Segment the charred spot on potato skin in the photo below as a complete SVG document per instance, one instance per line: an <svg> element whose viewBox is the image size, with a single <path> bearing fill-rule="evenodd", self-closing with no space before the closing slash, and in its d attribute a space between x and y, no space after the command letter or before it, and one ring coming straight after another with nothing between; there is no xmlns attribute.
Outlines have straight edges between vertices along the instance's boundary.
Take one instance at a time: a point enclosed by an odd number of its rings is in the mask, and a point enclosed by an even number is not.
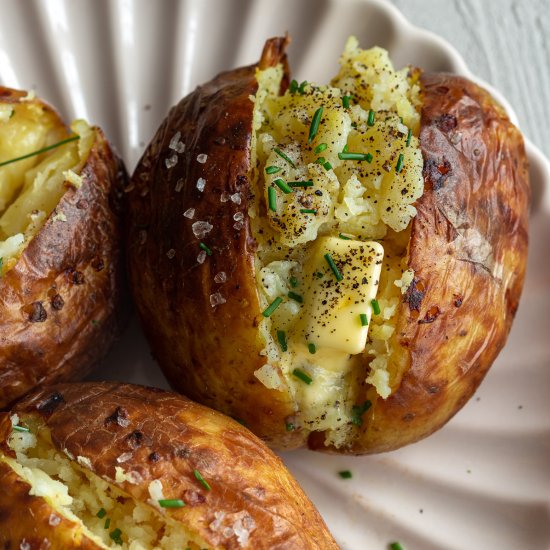
<svg viewBox="0 0 550 550"><path fill-rule="evenodd" d="M423 168L423 176L425 183L429 183L434 191L441 189L452 172L452 167L449 161L444 156L440 161L430 158L425 160Z"/></svg>
<svg viewBox="0 0 550 550"><path fill-rule="evenodd" d="M415 278L412 282L404 295L403 302L408 304L410 311L415 311L420 312L421 304L425 294L423 286L419 279Z"/></svg>
<svg viewBox="0 0 550 550"><path fill-rule="evenodd" d="M444 132L448 132L456 128L457 124L457 118L453 115L446 113L441 115L435 119L435 123L439 129Z"/></svg>
<svg viewBox="0 0 550 550"><path fill-rule="evenodd" d="M190 448L189 450L187 447L183 447L178 449L174 453L177 458L181 458L186 459L190 457L191 453Z"/></svg>
<svg viewBox="0 0 550 550"><path fill-rule="evenodd" d="M28 306L28 320L33 323L40 322L45 322L47 319L47 313L41 301L35 301Z"/></svg>
<svg viewBox="0 0 550 550"><path fill-rule="evenodd" d="M98 272L104 269L105 265L103 260L101 258L97 257L92 260L91 265L94 269Z"/></svg>
<svg viewBox="0 0 550 550"><path fill-rule="evenodd" d="M402 418L403 421L407 422L411 422L415 417L416 416L415 413L406 413Z"/></svg>
<svg viewBox="0 0 550 550"><path fill-rule="evenodd" d="M89 202L84 199L80 199L76 204L76 208L82 210L86 210L89 206Z"/></svg>
<svg viewBox="0 0 550 550"><path fill-rule="evenodd" d="M52 394L43 401L37 405L37 409L41 414L51 415L60 404L65 403L63 396L59 392L55 392Z"/></svg>
<svg viewBox="0 0 550 550"><path fill-rule="evenodd" d="M429 394L435 394L439 392L440 391L440 387L436 385L432 385L428 387L427 390Z"/></svg>
<svg viewBox="0 0 550 550"><path fill-rule="evenodd" d="M461 296L455 296L454 305L456 308L461 307L461 306L463 302L463 297Z"/></svg>
<svg viewBox="0 0 550 550"><path fill-rule="evenodd" d="M65 304L64 300L63 299L60 294L55 294L51 299L50 303L53 309L58 311L62 310Z"/></svg>
<svg viewBox="0 0 550 550"><path fill-rule="evenodd" d="M467 330L464 329L459 332L459 336L463 337L467 335Z"/></svg>
<svg viewBox="0 0 550 550"><path fill-rule="evenodd" d="M85 280L84 275L83 273L75 269L70 269L66 271L69 282L75 285L80 285L84 284Z"/></svg>
<svg viewBox="0 0 550 550"><path fill-rule="evenodd" d="M127 427L129 424L129 415L127 410L119 406L115 410L112 414L105 419L104 424L106 426L110 424L116 424L122 427Z"/></svg>
<svg viewBox="0 0 550 550"><path fill-rule="evenodd" d="M148 457L148 460L153 463L157 463L161 458L160 454L156 452L152 452Z"/></svg>
<svg viewBox="0 0 550 550"><path fill-rule="evenodd" d="M126 440L127 440L129 446L134 449L139 448L144 442L144 435L141 431L137 430L135 430L127 436Z"/></svg>
<svg viewBox="0 0 550 550"><path fill-rule="evenodd" d="M441 312L438 306L432 306L428 311L423 319L419 320L417 324L429 324L434 322L440 314Z"/></svg>

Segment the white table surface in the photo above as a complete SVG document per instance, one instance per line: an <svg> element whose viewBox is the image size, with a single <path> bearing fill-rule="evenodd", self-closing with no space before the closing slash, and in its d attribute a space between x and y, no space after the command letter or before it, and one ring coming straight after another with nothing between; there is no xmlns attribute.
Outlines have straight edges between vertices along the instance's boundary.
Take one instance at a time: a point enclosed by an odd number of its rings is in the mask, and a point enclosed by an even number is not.
<svg viewBox="0 0 550 550"><path fill-rule="evenodd" d="M507 98L518 115L522 131L550 158L550 0L388 0L398 8L411 23L438 34L449 42L461 53L472 72L493 85Z"/></svg>

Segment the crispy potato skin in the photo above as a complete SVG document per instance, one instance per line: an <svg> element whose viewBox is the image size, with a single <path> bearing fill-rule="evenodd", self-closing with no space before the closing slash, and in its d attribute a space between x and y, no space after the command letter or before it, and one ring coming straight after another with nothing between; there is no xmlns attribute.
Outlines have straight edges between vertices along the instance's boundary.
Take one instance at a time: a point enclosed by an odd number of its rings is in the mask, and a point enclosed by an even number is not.
<svg viewBox="0 0 550 550"><path fill-rule="evenodd" d="M138 164L127 196L129 217L127 245L131 286L144 328L155 356L173 386L195 400L246 421L248 427L267 441L277 446L296 447L304 444L306 438L298 432L284 433L284 419L294 414L293 402L287 393L267 389L254 377L254 371L265 364L257 326L262 317L256 285L254 261L255 242L248 217L250 185L249 180L253 104L250 99L257 91L255 65L221 74L209 83L198 88L172 109ZM263 68L281 63L286 67L285 39L274 39L266 44L259 66ZM164 161L175 153L168 145L178 131L186 148L174 167L168 169ZM213 226L210 232L198 239L191 228L196 221L207 221ZM214 252L202 265L197 262L201 240ZM227 301L220 307L212 307L209 297L218 293ZM243 229L234 229L236 213L244 217ZM213 279L220 271L226 274L227 282L218 284ZM207 180L204 193L195 188L199 177ZM190 208L195 208L193 220L182 215ZM241 194L239 205L228 198L235 193ZM197 161L198 154L208 155L204 165ZM219 201L224 194L226 202Z"/></svg>
<svg viewBox="0 0 550 550"><path fill-rule="evenodd" d="M216 548L236 549L241 548L235 536L226 538L222 535L223 528L214 531L209 526L216 518L214 513L224 511L229 520L245 512L253 518L256 528L251 531L248 547L256 549L338 549L320 516L278 458L250 432L235 421L171 392L134 385L105 382L101 383L61 384L33 393L17 405L14 410L23 420L31 415L40 415L51 432L53 443L58 450L89 458L94 472L105 479L114 480L118 456L131 452L131 458L124 462L124 470L138 472L142 480L134 484L112 482L137 500L144 502L150 498L148 486L153 479L161 479L167 498L182 498L186 503L185 508L167 510L168 514ZM53 548L73 548L62 544L66 533L50 526L47 520L51 511L43 502L35 503L35 518L21 513L29 498L19 480L8 478L3 487L8 498L0 498L0 541L9 547L17 548L22 536L36 533L37 539L48 538ZM8 414L4 413L0 431L4 436L0 445L0 451L7 452L5 439L10 430L5 427L10 423ZM193 473L195 469L200 471L212 488L209 492L198 482ZM11 531L16 517L20 531Z"/></svg>
<svg viewBox="0 0 550 550"><path fill-rule="evenodd" d="M0 279L0 409L7 408L9 404L39 385L82 378L105 354L124 326L127 316L127 293L124 280L124 262L121 250L122 226L120 194L128 178L121 160L116 156L102 132L97 128L97 136L81 174L83 182L79 189L69 186L57 207L20 257L16 265ZM21 101L24 93L0 87L0 102ZM66 222L54 220L57 209L67 217ZM45 108L52 109L39 100L33 99Z"/></svg>
<svg viewBox="0 0 550 550"><path fill-rule="evenodd" d="M254 238L250 231L247 194L252 107L245 98L255 90L253 67L224 73L183 100L170 113L137 168L128 197L131 223L128 230L129 264L135 299L154 354L173 386L198 401L245 420L252 430L276 448L291 448L304 445L316 450L354 454L367 454L395 449L423 438L444 425L470 398L506 341L522 289L526 261L529 190L526 159L522 136L487 92L465 78L442 74L422 76L423 102L420 139L424 160L425 193L417 203L418 214L412 222L409 261L416 278L400 307L396 336L397 355L408 368L391 398L376 400L349 446L335 449L324 446L324 433L285 432L285 419L294 413L288 393L265 389L252 373L264 364L256 326L260 315L253 262ZM173 169L167 170L163 160L171 154L167 144L178 130L188 149ZM197 220L208 220L214 227L203 239L194 236L190 225ZM196 259L201 239L215 252L201 266ZM241 192L242 204L220 203L220 195ZM213 309L209 296L220 291L227 303ZM235 212L242 212L244 227L239 232L233 228ZM212 280L219 271L227 272L228 283L218 285ZM194 187L199 176L208 180L203 194ZM189 208L195 208L195 219L187 220L182 214ZM198 153L209 155L205 166L195 162ZM369 362L356 383L365 385ZM365 386L358 402L370 397Z"/></svg>
<svg viewBox="0 0 550 550"><path fill-rule="evenodd" d="M509 120L503 110L485 90L464 78L446 74L424 74L422 78L423 102L420 139L424 160L425 192L417 203L418 215L413 219L409 255L409 266L414 270L415 280L401 305L397 330L400 352L408 356L409 366L397 391L385 400L377 400L357 442L349 449L358 454L388 451L416 441L432 433L446 423L471 397L505 343L520 299L525 273L528 242L528 213L530 193L527 162L522 135Z"/></svg>

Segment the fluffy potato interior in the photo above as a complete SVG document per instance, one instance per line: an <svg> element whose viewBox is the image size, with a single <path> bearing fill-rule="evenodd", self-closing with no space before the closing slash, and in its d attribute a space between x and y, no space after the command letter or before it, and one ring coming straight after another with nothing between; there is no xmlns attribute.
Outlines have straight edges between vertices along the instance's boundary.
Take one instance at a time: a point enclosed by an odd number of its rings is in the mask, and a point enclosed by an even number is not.
<svg viewBox="0 0 550 550"><path fill-rule="evenodd" d="M113 484L106 481L91 471L89 457L71 457L54 449L49 431L42 423L33 418L24 418L24 426L30 428L29 432L13 432L9 439L9 445L16 453L16 459L0 454L0 460L6 463L23 479L32 486L30 494L44 498L59 515L81 524L84 534L102 548L119 548L133 550L187 548L197 550L211 547L185 530L182 525L169 517L169 513L158 505L159 499L169 499L170 495L163 488L160 480L154 480L149 486L149 499L146 503L138 502ZM132 474L123 470L122 464L116 468L116 477L122 479ZM20 425L20 419L13 415L12 420L13 425ZM50 519L50 524L55 525L55 517Z"/></svg>
<svg viewBox="0 0 550 550"><path fill-rule="evenodd" d="M267 364L255 373L266 387L290 391L296 400L296 416L287 421L287 429L325 431L327 444L343 446L356 431L368 406L363 394L359 402L358 389L367 386L369 399L388 398L406 367L401 355L393 355L397 308L414 275L406 269L410 221L417 214L413 203L423 194L423 161L418 139L420 94L417 71L411 69L395 70L385 49L362 50L353 36L346 44L339 73L328 86L295 82L283 96L278 96L282 67L257 72L259 87L255 102L253 153L255 200L249 212L257 241L257 283L264 316L260 329Z"/></svg>
<svg viewBox="0 0 550 550"><path fill-rule="evenodd" d="M81 184L80 172L88 156L95 137L95 132L85 121L77 120L71 126L72 132L80 136L78 140L0 167L0 274L13 267L22 252L56 207L70 184L77 187ZM57 143L69 137L69 131L55 114L38 102L30 99L13 104L0 104L0 163L34 153ZM62 223L66 220L63 212L56 212L56 221Z"/></svg>

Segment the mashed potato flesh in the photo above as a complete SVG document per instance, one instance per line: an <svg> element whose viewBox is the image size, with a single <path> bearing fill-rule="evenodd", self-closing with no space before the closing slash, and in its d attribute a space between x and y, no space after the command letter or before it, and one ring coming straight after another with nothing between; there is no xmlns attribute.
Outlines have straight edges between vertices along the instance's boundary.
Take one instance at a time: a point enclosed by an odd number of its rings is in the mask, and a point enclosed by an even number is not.
<svg viewBox="0 0 550 550"><path fill-rule="evenodd" d="M256 257L260 300L264 308L280 297L281 304L259 327L265 343L266 364L256 376L269 387L290 389L296 400L295 427L326 432L326 443L340 446L353 435L358 371L370 364L364 380L371 387L373 396L387 399L406 365L396 364L394 358L396 312L413 275L407 271L407 249L411 219L417 214L413 203L423 194L423 160L418 140L420 92L415 70L395 70L385 49L361 50L355 38L349 39L342 57L340 71L329 87L312 84L293 85L282 97L277 94L282 72L280 67L258 72L259 91L255 99L255 135L253 141L254 178L257 182L256 200L250 211L259 246ZM335 282L318 248L322 240L329 256L335 256L345 276ZM307 318L314 318L314 325L327 328L311 348L310 335L301 328ZM338 256L335 239L345 239L356 252L346 260ZM344 325L349 336L339 344L334 337ZM375 315L370 297L373 291L381 311ZM383 249L383 257L358 251ZM357 318L354 326L346 316L351 310ZM357 287L370 285L358 299ZM358 351L359 334L365 334ZM319 303L329 304L326 309L319 308ZM313 131L316 116L320 124ZM317 277L311 277L312 264ZM296 368L307 377L296 374Z"/></svg>
<svg viewBox="0 0 550 550"><path fill-rule="evenodd" d="M13 266L30 241L34 237L57 206L67 188L66 182L78 187L80 172L88 156L95 137L95 132L85 121L77 120L71 125L71 129L80 139L16 162L0 166L0 269L0 276ZM16 104L0 104L0 163L31 154L61 141L69 137L68 130L60 124L52 113L36 103L23 102ZM64 217L62 212L57 212L61 224Z"/></svg>
<svg viewBox="0 0 550 550"><path fill-rule="evenodd" d="M83 525L84 533L102 548L117 548L125 550L171 550L177 548L196 550L211 548L203 541L191 535L168 516L168 512L158 506L158 499L171 498L169 494L164 495L161 480L154 480L149 487L150 499L147 504L138 502L114 485L101 478L88 469L89 461L88 457L76 457L72 460L66 455L57 451L53 446L48 429L44 426L26 419L31 432L13 432L8 443L16 453L16 459L0 454L0 460L8 464L17 474L31 485L30 495L43 496L59 515ZM123 468L117 467L117 476L122 478L126 475ZM18 422L19 418L11 419L14 424Z"/></svg>

